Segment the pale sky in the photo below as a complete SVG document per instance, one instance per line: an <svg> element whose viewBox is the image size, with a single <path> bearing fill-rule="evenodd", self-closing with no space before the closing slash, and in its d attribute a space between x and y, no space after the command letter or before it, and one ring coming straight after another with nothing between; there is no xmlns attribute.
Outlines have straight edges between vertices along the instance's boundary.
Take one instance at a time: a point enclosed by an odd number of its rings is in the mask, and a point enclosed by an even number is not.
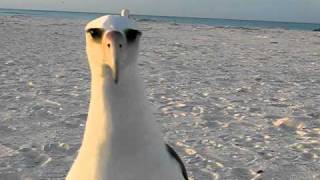
<svg viewBox="0 0 320 180"><path fill-rule="evenodd" d="M0 0L0 8L36 9L55 10L80 11L89 12L101 12L118 13L121 9L126 8L130 9L133 14L157 15L172 16L204 17L215 18L242 19L262 20L281 21L306 22L313 22L320 23L320 0Z"/></svg>

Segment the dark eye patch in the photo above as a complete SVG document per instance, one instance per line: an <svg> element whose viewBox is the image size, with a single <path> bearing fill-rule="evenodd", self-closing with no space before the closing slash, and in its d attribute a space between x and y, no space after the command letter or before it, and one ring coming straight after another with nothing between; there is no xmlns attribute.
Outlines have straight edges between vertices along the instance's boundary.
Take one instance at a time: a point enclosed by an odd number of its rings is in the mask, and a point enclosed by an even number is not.
<svg viewBox="0 0 320 180"><path fill-rule="evenodd" d="M104 30L100 28L90 28L92 29L88 29L87 32L88 33L89 33L94 40L99 40L101 39L104 32Z"/></svg>
<svg viewBox="0 0 320 180"><path fill-rule="evenodd" d="M143 34L139 31L134 29L127 29L123 32L125 32L126 38L129 43L131 43L135 41L138 37L142 35Z"/></svg>

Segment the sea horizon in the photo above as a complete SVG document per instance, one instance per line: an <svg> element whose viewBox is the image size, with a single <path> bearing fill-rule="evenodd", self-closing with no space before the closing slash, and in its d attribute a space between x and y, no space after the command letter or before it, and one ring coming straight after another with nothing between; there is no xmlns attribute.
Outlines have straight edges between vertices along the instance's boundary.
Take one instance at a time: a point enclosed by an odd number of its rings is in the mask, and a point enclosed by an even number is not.
<svg viewBox="0 0 320 180"><path fill-rule="evenodd" d="M236 28L261 28L276 29L299 30L303 30L312 31L320 28L320 23L304 22L292 22L280 21L258 20L229 19L219 18L195 17L169 16L151 15L137 14L133 14L132 17L139 21L144 21L165 22L177 24L183 24L204 25L229 28L229 27ZM112 13L90 12L70 11L48 10L22 9L0 8L0 16L32 16L41 17L64 18L72 18L89 20L94 18L108 14L116 14Z"/></svg>

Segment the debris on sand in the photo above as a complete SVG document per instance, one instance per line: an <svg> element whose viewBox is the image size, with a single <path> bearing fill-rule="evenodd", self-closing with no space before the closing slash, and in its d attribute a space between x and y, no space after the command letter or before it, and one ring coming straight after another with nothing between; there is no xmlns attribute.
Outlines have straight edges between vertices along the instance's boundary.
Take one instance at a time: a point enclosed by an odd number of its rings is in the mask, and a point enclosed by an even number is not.
<svg viewBox="0 0 320 180"><path fill-rule="evenodd" d="M314 29L313 31L320 32L320 28L316 28L318 29Z"/></svg>
<svg viewBox="0 0 320 180"><path fill-rule="evenodd" d="M279 127L285 127L283 126L291 128L298 129L300 130L305 128L305 124L302 122L300 122L296 120L286 117L284 118L278 119L272 122L274 126Z"/></svg>
<svg viewBox="0 0 320 180"><path fill-rule="evenodd" d="M0 158L13 156L14 155L16 154L16 151L8 147L1 144L0 145Z"/></svg>
<svg viewBox="0 0 320 180"><path fill-rule="evenodd" d="M186 151L185 152L189 155L195 155L197 153L196 150L189 148L184 150Z"/></svg>

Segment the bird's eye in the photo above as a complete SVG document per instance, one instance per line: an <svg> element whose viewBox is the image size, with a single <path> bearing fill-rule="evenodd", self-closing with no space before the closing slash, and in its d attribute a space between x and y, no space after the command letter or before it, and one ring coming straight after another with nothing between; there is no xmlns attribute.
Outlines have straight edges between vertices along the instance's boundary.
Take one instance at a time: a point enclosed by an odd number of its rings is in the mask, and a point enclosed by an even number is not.
<svg viewBox="0 0 320 180"><path fill-rule="evenodd" d="M119 47L122 48L122 44L119 44Z"/></svg>
<svg viewBox="0 0 320 180"><path fill-rule="evenodd" d="M98 40L102 38L103 33L103 29L97 28L92 28L86 31L91 35L91 36L94 40Z"/></svg>
<svg viewBox="0 0 320 180"><path fill-rule="evenodd" d="M134 29L126 29L125 32L126 38L129 43L135 42L135 41L138 37L142 35L143 34L139 31Z"/></svg>
<svg viewBox="0 0 320 180"><path fill-rule="evenodd" d="M107 45L109 49L111 46L111 44L109 43Z"/></svg>

